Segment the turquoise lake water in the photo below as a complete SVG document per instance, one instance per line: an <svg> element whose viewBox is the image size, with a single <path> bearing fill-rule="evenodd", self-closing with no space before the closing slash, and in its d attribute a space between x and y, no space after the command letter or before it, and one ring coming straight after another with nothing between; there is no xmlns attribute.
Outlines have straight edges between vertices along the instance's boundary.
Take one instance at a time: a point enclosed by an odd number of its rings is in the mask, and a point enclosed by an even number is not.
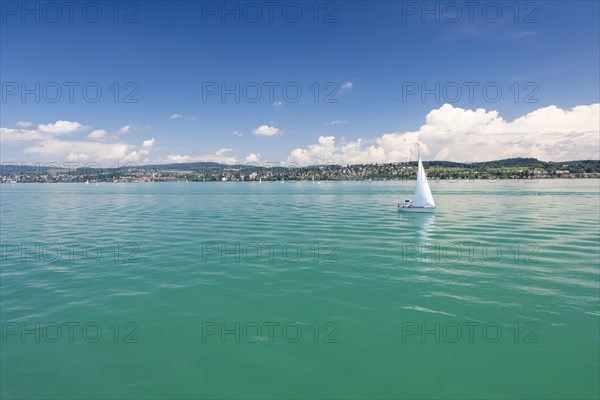
<svg viewBox="0 0 600 400"><path fill-rule="evenodd" d="M412 195L414 182L253 183L42 184L4 185L0 186L2 259L0 272L1 350L1 398L497 398L599 398L600 365L600 180L545 180L528 182L502 181L431 182L431 188L438 207L436 215L398 214L395 204Z"/></svg>

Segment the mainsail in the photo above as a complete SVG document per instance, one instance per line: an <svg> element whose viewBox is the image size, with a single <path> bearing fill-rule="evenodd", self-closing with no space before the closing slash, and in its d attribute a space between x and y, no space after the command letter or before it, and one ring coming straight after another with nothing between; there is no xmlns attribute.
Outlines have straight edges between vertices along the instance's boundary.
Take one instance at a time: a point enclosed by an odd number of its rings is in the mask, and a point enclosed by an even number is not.
<svg viewBox="0 0 600 400"><path fill-rule="evenodd" d="M435 204L433 198L422 163L420 155L418 161L418 166L417 179L414 196L412 203L412 207L435 207Z"/></svg>

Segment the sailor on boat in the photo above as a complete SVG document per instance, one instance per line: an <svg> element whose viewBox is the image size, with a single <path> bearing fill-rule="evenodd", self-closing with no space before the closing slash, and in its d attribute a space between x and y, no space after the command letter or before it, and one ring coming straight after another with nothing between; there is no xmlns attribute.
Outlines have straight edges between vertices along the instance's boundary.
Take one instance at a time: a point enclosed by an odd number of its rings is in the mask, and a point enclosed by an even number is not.
<svg viewBox="0 0 600 400"><path fill-rule="evenodd" d="M410 200L409 199L405 199L405 203L404 204L398 203L398 208L407 208L412 207L412 204Z"/></svg>

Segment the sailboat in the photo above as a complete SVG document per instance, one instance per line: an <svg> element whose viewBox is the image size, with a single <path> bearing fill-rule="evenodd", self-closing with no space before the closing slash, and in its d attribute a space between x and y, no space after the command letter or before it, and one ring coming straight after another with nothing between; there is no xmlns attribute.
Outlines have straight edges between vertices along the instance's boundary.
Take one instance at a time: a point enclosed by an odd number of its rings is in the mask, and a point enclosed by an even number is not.
<svg viewBox="0 0 600 400"><path fill-rule="evenodd" d="M436 206L430 189L420 155L418 156L418 167L417 178L413 200L405 200L405 204L398 204L398 211L405 212L415 212L428 213L435 212Z"/></svg>

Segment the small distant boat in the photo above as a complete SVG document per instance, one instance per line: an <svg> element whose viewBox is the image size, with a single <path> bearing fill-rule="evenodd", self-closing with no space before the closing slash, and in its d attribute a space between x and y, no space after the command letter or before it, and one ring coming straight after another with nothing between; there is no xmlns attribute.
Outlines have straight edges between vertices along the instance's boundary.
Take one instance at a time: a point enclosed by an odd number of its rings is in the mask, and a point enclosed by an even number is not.
<svg viewBox="0 0 600 400"><path fill-rule="evenodd" d="M263 177L259 178L259 183L262 183L262 178Z"/></svg>
<svg viewBox="0 0 600 400"><path fill-rule="evenodd" d="M398 204L398 211L403 212L413 212L430 213L435 212L436 206L430 189L420 155L418 156L418 167L417 178L413 200L405 200L404 204Z"/></svg>
<svg viewBox="0 0 600 400"><path fill-rule="evenodd" d="M15 185L17 182L16 180L9 180L9 184Z"/></svg>
<svg viewBox="0 0 600 400"><path fill-rule="evenodd" d="M89 180L86 180L85 184L88 185L89 184Z"/></svg>
<svg viewBox="0 0 600 400"><path fill-rule="evenodd" d="M313 174L312 179L312 183L315 184L315 178Z"/></svg>

